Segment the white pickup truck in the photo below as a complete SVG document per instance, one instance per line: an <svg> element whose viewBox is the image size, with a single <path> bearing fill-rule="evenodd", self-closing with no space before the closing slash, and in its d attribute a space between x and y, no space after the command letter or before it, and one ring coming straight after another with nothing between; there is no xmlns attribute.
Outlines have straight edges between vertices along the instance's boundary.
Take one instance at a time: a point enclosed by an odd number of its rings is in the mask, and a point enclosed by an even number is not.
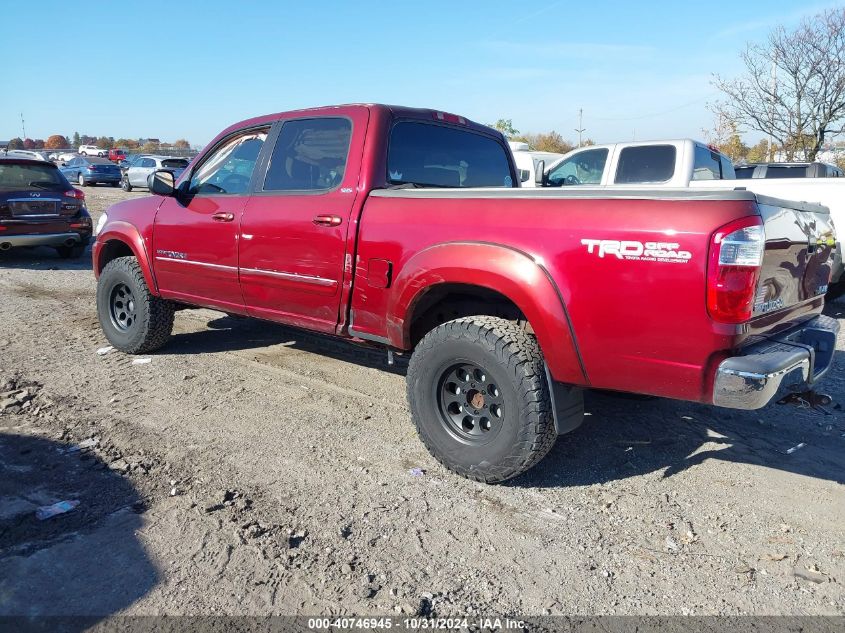
<svg viewBox="0 0 845 633"><path fill-rule="evenodd" d="M507 141L513 155L515 163L517 167L522 187L533 187L537 186L537 167L541 164L548 165L565 156L564 154L551 152L546 152L530 150L528 143L516 141Z"/></svg>
<svg viewBox="0 0 845 633"><path fill-rule="evenodd" d="M593 188L623 187L628 190L641 186L649 188L694 188L745 189L758 194L789 200L821 204L829 209L835 227L840 234L845 234L845 178L817 178L737 179L730 159L704 143L688 139L662 141L630 142L592 146L573 150L560 159L543 166L542 184L537 176L539 186L577 186ZM834 262L831 283L837 285L833 290L838 294L845 290L845 269L843 265L841 243L838 237L834 255Z"/></svg>

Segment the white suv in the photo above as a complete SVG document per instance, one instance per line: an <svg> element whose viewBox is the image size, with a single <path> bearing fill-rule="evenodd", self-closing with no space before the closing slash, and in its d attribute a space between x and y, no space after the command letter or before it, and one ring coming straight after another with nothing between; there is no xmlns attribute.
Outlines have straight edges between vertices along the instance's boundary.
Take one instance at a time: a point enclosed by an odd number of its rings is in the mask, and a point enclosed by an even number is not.
<svg viewBox="0 0 845 633"><path fill-rule="evenodd" d="M80 145L79 148L78 153L83 156L94 156L103 157L107 155L107 151L99 148L94 145Z"/></svg>

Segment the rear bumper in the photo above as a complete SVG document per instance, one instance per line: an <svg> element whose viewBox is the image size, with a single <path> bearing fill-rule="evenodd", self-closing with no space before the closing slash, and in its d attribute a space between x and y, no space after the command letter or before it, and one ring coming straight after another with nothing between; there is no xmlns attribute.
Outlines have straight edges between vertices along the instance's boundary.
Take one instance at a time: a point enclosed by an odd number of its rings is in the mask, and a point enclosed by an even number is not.
<svg viewBox="0 0 845 633"><path fill-rule="evenodd" d="M99 174L88 176L84 176L86 182L91 183L116 183L121 181L123 175L119 174Z"/></svg>
<svg viewBox="0 0 845 633"><path fill-rule="evenodd" d="M11 247L40 246L50 246L73 245L87 244L91 237L74 232L68 232L65 233L27 234L21 235L10 235L8 236L0 235L0 247L6 248L6 243Z"/></svg>
<svg viewBox="0 0 845 633"><path fill-rule="evenodd" d="M774 338L744 348L739 355L727 358L717 368L714 385L713 404L724 407L742 409L757 409L766 405L781 391L796 392L806 390L825 375L832 363L839 326L838 320L823 316L819 316L794 329L783 333Z"/></svg>

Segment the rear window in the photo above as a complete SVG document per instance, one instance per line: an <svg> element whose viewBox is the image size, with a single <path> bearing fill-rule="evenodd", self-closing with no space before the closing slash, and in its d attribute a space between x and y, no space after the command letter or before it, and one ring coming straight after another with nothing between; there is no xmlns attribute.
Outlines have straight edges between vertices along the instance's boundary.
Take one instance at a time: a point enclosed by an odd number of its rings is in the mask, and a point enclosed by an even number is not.
<svg viewBox="0 0 845 633"><path fill-rule="evenodd" d="M615 180L616 184L638 184L666 182L672 178L675 170L676 148L672 145L643 145L623 148L620 153Z"/></svg>
<svg viewBox="0 0 845 633"><path fill-rule="evenodd" d="M86 159L88 163L95 164L103 164L110 165L112 164L110 160L104 157L87 157Z"/></svg>
<svg viewBox="0 0 845 633"><path fill-rule="evenodd" d="M388 182L395 184L413 183L424 186L443 187L512 187L517 185L513 181L508 153L505 147L495 139L475 132L429 123L405 121L396 123L391 131L388 153Z"/></svg>
<svg viewBox="0 0 845 633"><path fill-rule="evenodd" d="M168 159L162 161L162 165L164 168L179 169L183 169L188 167L188 161L184 159Z"/></svg>
<svg viewBox="0 0 845 633"><path fill-rule="evenodd" d="M756 168L756 166L735 166L736 179L751 179Z"/></svg>
<svg viewBox="0 0 845 633"><path fill-rule="evenodd" d="M804 178L807 174L807 167L802 165L769 165L766 172L765 178Z"/></svg>
<svg viewBox="0 0 845 633"><path fill-rule="evenodd" d="M714 180L721 179L721 171L719 158L719 154L703 146L695 145L695 152L692 179L693 181L702 180Z"/></svg>
<svg viewBox="0 0 845 633"><path fill-rule="evenodd" d="M70 189L70 185L58 169L51 164L40 165L7 163L0 161L0 189L7 190L36 190L43 189L47 190L64 191Z"/></svg>

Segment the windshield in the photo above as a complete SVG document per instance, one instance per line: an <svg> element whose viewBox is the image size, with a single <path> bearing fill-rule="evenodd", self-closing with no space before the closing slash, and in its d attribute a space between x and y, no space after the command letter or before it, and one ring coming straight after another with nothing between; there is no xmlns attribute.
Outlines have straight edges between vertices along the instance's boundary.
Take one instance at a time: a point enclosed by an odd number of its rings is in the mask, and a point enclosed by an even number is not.
<svg viewBox="0 0 845 633"><path fill-rule="evenodd" d="M19 164L0 162L0 189L7 190L18 190L41 189L64 191L70 189L70 185L56 167L49 165Z"/></svg>
<svg viewBox="0 0 845 633"><path fill-rule="evenodd" d="M507 149L494 138L475 132L430 123L405 121L396 123L391 132L388 153L388 181L392 184L411 184L436 187L514 187Z"/></svg>

